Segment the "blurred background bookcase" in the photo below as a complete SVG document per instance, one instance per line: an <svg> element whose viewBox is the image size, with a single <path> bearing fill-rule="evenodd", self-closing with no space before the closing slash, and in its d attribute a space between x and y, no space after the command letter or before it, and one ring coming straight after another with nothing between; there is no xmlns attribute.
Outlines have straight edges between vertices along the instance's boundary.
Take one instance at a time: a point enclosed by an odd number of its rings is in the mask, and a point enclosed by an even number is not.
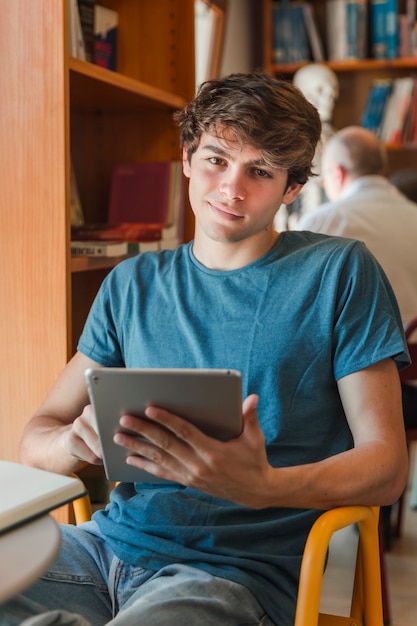
<svg viewBox="0 0 417 626"><path fill-rule="evenodd" d="M116 73L68 55L68 0L3 0L0 4L0 45L2 64L0 95L0 123L2 142L0 176L0 248L1 252L0 285L1 300L0 311L0 459L16 460L17 445L25 423L45 396L53 381L73 353L90 304L105 275L117 261L105 258L101 264L74 266L70 254L70 162L72 158L86 223L105 222L112 167L118 161L174 160L180 158L178 130L172 120L172 113L193 96L195 88L194 50L194 0L100 0L99 4L118 12L118 65ZM190 239L194 227L189 212L186 216L185 238Z"/></svg>
<svg viewBox="0 0 417 626"><path fill-rule="evenodd" d="M371 0L367 0L368 17L367 36L367 54L365 58L334 61L323 61L336 72L339 80L340 94L336 104L333 119L333 125L337 130L352 124L360 124L372 82L376 79L395 78L406 76L417 76L417 56L401 57L390 59L379 59L371 58L370 19ZM273 10L274 0L263 0L263 32L262 36L263 50L263 65L267 71L285 79L291 80L295 72L305 63L293 63L277 64L273 62ZM390 173L406 167L417 167L417 144L406 144L399 146L388 146ZM311 0L319 32L326 51L327 31L328 25L326 19L326 0ZM403 7L398 3L399 10Z"/></svg>

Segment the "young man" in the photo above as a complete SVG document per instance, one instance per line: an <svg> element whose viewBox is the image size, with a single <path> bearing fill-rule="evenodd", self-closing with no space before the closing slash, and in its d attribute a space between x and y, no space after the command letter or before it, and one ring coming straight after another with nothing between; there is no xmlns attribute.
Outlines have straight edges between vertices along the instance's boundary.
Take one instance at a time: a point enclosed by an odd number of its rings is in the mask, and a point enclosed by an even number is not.
<svg viewBox="0 0 417 626"><path fill-rule="evenodd" d="M407 467L397 364L408 362L398 309L388 282L362 244L309 233L274 232L273 219L279 205L293 200L308 178L321 127L318 113L295 86L262 74L235 75L203 84L194 100L175 116L181 128L184 172L189 179L189 194L196 220L195 240L173 251L142 254L117 266L102 284L74 356L27 427L21 445L22 462L60 472L72 472L82 460L100 465L102 457L84 381L84 370L91 366L233 368L243 372L243 435L227 443L211 439L180 418L155 407L147 409L148 422L125 414L120 422L149 441L118 434L115 442L142 456L129 456L129 462L171 482L122 484L113 491L110 505L86 525L63 527L63 547L57 561L39 583L5 607L3 625L21 624L30 615L62 609L84 616L77 623L157 626L181 623L193 626L253 624L288 626L293 625L300 562L308 530L323 509L346 504L383 504L394 501L404 488Z"/></svg>

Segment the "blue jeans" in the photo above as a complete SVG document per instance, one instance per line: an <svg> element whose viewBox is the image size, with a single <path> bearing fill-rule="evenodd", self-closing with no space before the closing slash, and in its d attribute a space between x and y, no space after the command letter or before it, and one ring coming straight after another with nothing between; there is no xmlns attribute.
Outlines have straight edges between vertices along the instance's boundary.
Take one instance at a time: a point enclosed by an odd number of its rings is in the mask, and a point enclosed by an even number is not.
<svg viewBox="0 0 417 626"><path fill-rule="evenodd" d="M176 623L191 626L275 626L247 588L228 580L213 576L199 569L180 564L170 565L156 572L127 564L116 557L100 534L97 525L93 521L79 526L62 526L62 546L59 556L51 568L39 581L23 594L17 596L0 608L0 626L23 626L28 620L28 626L54 624L61 626L102 626L106 624L117 626L171 626Z"/></svg>

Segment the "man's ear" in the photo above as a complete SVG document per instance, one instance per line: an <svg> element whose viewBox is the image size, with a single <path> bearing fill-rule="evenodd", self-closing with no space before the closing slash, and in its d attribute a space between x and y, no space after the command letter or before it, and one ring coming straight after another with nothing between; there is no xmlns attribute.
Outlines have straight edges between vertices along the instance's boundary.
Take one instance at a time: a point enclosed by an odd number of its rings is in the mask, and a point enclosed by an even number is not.
<svg viewBox="0 0 417 626"><path fill-rule="evenodd" d="M183 171L184 175L188 178L190 178L190 163L188 157L188 151L186 147L187 146L183 146L182 153L182 157Z"/></svg>
<svg viewBox="0 0 417 626"><path fill-rule="evenodd" d="M334 170L333 175L335 180L337 180L338 185L341 186L345 184L346 180L349 176L349 173L347 169L341 165L337 163L334 167Z"/></svg>
<svg viewBox="0 0 417 626"><path fill-rule="evenodd" d="M282 201L283 204L291 204L298 195L303 188L304 186L305 185L294 182L288 187L287 188L284 194Z"/></svg>

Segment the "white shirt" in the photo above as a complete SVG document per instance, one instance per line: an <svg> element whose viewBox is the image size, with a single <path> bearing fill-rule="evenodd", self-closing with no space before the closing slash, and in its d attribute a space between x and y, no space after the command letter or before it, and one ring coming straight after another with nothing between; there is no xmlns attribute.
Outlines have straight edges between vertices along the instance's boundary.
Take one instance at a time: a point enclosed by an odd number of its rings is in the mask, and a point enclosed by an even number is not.
<svg viewBox="0 0 417 626"><path fill-rule="evenodd" d="M363 241L385 271L392 286L398 302L404 324L417 315L417 204L410 201L382 176L365 176L357 179L344 189L341 195L336 201L328 202L300 218L296 229L347 237Z"/></svg>

